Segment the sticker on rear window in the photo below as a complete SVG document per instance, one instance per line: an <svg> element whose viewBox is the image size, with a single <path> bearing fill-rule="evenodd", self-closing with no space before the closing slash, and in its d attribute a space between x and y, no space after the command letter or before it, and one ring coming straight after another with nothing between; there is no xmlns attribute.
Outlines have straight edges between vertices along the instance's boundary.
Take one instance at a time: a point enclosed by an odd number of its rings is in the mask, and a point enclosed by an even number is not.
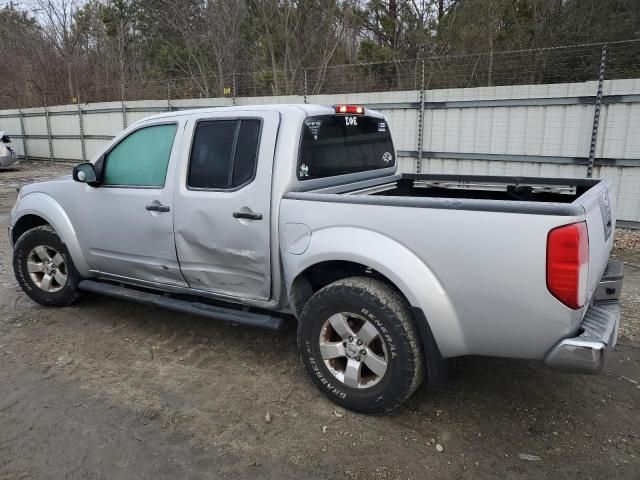
<svg viewBox="0 0 640 480"><path fill-rule="evenodd" d="M345 118L345 125L348 126L358 126L358 118L354 116L348 116L346 117Z"/></svg>
<svg viewBox="0 0 640 480"><path fill-rule="evenodd" d="M312 134L314 138L314 140L317 140L322 124L322 120L318 119L313 119L315 120L305 120L305 126L309 129Z"/></svg>
<svg viewBox="0 0 640 480"><path fill-rule="evenodd" d="M392 162L393 158L390 152L384 152L384 153L382 156L382 160L386 163Z"/></svg>
<svg viewBox="0 0 640 480"><path fill-rule="evenodd" d="M378 125L378 132L386 132L386 122L379 122Z"/></svg>

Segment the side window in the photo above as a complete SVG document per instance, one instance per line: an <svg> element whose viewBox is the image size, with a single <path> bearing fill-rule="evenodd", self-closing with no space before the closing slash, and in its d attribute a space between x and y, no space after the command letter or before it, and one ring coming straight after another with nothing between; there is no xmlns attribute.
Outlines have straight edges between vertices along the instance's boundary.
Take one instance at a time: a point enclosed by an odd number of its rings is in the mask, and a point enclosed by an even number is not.
<svg viewBox="0 0 640 480"><path fill-rule="evenodd" d="M222 120L220 121L203 121L197 123L190 159L188 177L188 186L198 188L222 189L227 188L231 164L231 157L237 124L236 120Z"/></svg>
<svg viewBox="0 0 640 480"><path fill-rule="evenodd" d="M134 131L114 147L105 158L101 185L155 187L160 187L164 186L171 151L177 128L176 124L150 126Z"/></svg>
<svg viewBox="0 0 640 480"><path fill-rule="evenodd" d="M238 144L236 148L232 174L231 187L236 187L244 184L251 180L255 174L260 134L260 130L261 124L259 120L251 119L247 120L242 120L239 130L238 139Z"/></svg>
<svg viewBox="0 0 640 480"><path fill-rule="evenodd" d="M202 121L197 124L192 147L188 174L187 185L192 188L213 189L229 189L241 186L250 181L255 175L261 123L255 119L245 120L224 120Z"/></svg>

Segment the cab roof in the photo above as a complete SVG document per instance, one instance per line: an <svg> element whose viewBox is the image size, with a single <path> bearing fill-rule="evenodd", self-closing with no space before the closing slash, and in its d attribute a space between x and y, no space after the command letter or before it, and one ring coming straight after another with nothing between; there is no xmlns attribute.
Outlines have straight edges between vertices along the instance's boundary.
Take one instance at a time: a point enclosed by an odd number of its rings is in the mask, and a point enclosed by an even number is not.
<svg viewBox="0 0 640 480"><path fill-rule="evenodd" d="M198 108L162 113L147 117L140 121L154 120L164 118L170 118L194 114L203 114L219 112L248 111L275 111L282 114L293 113L298 115L302 112L305 116L326 115L336 114L334 105L310 104L260 104L258 105L246 105L240 106L218 107ZM366 109L364 114L377 117L383 117L378 111Z"/></svg>

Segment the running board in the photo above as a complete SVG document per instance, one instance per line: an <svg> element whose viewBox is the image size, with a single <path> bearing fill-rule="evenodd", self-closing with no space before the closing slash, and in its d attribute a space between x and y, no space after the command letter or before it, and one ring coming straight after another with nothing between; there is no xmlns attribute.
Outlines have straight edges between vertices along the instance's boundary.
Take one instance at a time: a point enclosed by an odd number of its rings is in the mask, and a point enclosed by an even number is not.
<svg viewBox="0 0 640 480"><path fill-rule="evenodd" d="M271 330L279 330L283 329L284 319L273 317L268 315L249 312L216 306L204 303L181 300L160 294L151 293L121 286L89 280L83 280L78 284L81 290L159 307L183 313L193 314L234 324L246 325Z"/></svg>

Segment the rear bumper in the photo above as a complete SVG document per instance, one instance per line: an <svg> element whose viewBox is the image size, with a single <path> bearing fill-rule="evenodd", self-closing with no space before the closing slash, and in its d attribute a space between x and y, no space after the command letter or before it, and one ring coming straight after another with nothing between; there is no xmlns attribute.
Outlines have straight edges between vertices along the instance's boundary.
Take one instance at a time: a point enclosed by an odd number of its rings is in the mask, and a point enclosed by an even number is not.
<svg viewBox="0 0 640 480"><path fill-rule="evenodd" d="M591 374L599 374L605 366L610 352L616 344L620 317L620 307L619 298L623 275L623 262L610 261L594 297L594 302L589 306L581 324L580 333L577 337L565 339L558 343L546 356L544 360L545 365L553 369L572 373Z"/></svg>

